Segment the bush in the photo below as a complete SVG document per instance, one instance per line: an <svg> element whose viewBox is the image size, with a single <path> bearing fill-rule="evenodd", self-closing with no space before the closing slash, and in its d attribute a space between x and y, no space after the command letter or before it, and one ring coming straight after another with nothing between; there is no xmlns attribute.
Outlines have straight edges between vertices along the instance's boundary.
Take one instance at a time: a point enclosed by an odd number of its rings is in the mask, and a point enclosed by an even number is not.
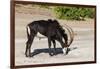
<svg viewBox="0 0 100 69"><path fill-rule="evenodd" d="M61 19L74 20L84 20L84 18L93 18L94 16L94 9L92 8L86 8L74 7L70 7L60 6L56 6L58 7L54 7L54 14L55 14L57 18Z"/></svg>

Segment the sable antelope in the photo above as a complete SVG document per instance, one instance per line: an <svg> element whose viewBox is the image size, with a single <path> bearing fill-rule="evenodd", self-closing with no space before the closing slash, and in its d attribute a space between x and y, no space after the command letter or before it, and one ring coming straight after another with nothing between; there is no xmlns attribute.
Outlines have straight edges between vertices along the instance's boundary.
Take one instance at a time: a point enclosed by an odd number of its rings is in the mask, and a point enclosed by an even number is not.
<svg viewBox="0 0 100 69"><path fill-rule="evenodd" d="M62 27L57 20L53 20L50 19L46 20L42 20L34 21L29 24L26 26L27 32L27 37L28 39L26 43L26 49L25 53L26 57L31 57L31 46L34 39L34 38L38 32L43 35L47 37L48 39L49 53L50 56L54 55L51 53L51 41L53 43L55 51L56 49L55 46L56 48L56 44L55 40L57 40L61 45L63 49L63 53L66 54L68 53L68 48L72 42L73 40L73 33L71 32L73 32L71 28L66 27L69 33L70 33L70 37L71 39L69 43L68 42L68 38L67 34L66 34L64 29ZM55 52L54 50L54 54L57 54ZM64 38L64 42L63 40Z"/></svg>

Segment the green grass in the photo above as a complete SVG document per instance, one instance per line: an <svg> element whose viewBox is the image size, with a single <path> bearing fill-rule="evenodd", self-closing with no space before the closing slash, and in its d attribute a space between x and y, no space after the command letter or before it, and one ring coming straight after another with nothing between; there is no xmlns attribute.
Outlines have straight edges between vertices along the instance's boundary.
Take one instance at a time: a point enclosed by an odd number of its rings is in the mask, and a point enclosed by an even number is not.
<svg viewBox="0 0 100 69"><path fill-rule="evenodd" d="M76 7L72 7L60 6L56 6L58 7L54 7L53 11L54 9L54 14L55 14L57 18L61 19L72 20L85 20L85 18L93 18L94 16L94 12L95 12L93 8L86 8Z"/></svg>

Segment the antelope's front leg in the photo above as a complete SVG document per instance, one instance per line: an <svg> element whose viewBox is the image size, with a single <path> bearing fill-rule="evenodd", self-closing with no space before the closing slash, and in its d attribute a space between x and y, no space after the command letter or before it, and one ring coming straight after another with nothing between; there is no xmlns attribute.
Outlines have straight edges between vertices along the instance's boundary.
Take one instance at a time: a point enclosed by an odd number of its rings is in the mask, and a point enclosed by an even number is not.
<svg viewBox="0 0 100 69"><path fill-rule="evenodd" d="M55 40L52 40L54 48L54 55L56 55L56 44Z"/></svg>
<svg viewBox="0 0 100 69"><path fill-rule="evenodd" d="M49 51L49 55L52 56L53 56L53 55L51 51L51 39L52 38L48 37L48 41Z"/></svg>

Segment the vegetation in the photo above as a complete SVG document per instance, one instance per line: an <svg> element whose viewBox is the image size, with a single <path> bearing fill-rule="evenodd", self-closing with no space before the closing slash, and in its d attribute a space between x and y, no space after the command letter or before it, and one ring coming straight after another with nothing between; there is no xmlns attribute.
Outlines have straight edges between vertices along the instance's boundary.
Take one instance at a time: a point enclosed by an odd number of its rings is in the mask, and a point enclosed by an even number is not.
<svg viewBox="0 0 100 69"><path fill-rule="evenodd" d="M93 18L94 16L94 9L92 8L87 8L73 7L69 7L61 6L57 6L55 7L54 8L54 14L55 14L57 18L61 19L74 20L85 20L85 18Z"/></svg>
<svg viewBox="0 0 100 69"><path fill-rule="evenodd" d="M37 5L38 4L32 4L32 7L37 7L49 10L53 11L54 14L52 14L56 16L55 17L59 19L72 20L85 20L85 18L94 18L95 13L95 9L93 8L80 7L76 7L62 6L53 6L45 4L41 4ZM28 5L30 4L22 4L22 5L20 4L16 4L17 7L21 7L23 5ZM51 14L53 13L51 12L50 12ZM49 11L48 10L48 12L49 12Z"/></svg>

